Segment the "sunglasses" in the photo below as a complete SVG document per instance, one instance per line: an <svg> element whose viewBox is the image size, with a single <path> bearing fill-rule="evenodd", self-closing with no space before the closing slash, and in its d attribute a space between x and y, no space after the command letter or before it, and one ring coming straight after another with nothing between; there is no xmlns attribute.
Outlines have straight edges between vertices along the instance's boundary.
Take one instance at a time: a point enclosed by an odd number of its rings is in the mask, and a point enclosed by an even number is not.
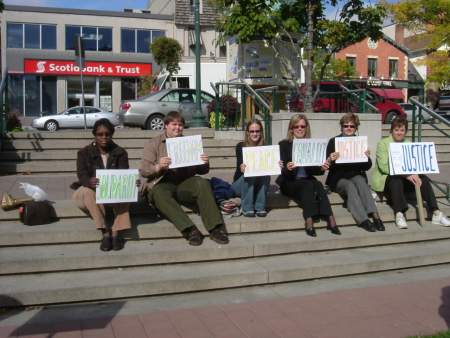
<svg viewBox="0 0 450 338"><path fill-rule="evenodd" d="M306 125L296 125L298 126L294 126L292 129L296 130L299 129L306 129Z"/></svg>
<svg viewBox="0 0 450 338"><path fill-rule="evenodd" d="M96 136L99 137L109 137L112 135L109 133L97 133Z"/></svg>
<svg viewBox="0 0 450 338"><path fill-rule="evenodd" d="M255 133L256 134L262 133L261 132L261 130L249 130L248 132L251 134Z"/></svg>
<svg viewBox="0 0 450 338"><path fill-rule="evenodd" d="M345 128L349 128L354 129L357 127L354 125L345 124L341 127Z"/></svg>

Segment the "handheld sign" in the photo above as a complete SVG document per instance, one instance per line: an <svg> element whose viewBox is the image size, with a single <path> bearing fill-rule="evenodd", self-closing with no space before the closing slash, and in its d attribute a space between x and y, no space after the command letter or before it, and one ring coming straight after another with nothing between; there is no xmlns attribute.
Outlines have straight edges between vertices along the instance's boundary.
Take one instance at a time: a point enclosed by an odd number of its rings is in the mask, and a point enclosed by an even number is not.
<svg viewBox="0 0 450 338"><path fill-rule="evenodd" d="M364 154L368 148L368 141L367 136L354 136L350 137L335 137L335 151L339 153L339 157L336 161L336 163L351 163L368 162L368 157Z"/></svg>
<svg viewBox="0 0 450 338"><path fill-rule="evenodd" d="M321 166L325 162L326 156L326 151L328 140L326 139L294 139L293 143L292 158L292 162L297 166Z"/></svg>
<svg viewBox="0 0 450 338"><path fill-rule="evenodd" d="M243 162L246 166L244 177L266 176L271 175L278 175L282 172L279 165L280 157L279 147L277 144L272 146L245 147L242 149L243 155Z"/></svg>
<svg viewBox="0 0 450 338"><path fill-rule="evenodd" d="M139 177L138 170L136 169L117 170L113 169L107 170L96 170L96 176L99 180L99 185L96 189L96 203L100 204L134 202L137 202L138 198L138 187L136 186L136 182Z"/></svg>
<svg viewBox="0 0 450 338"><path fill-rule="evenodd" d="M168 168L175 168L192 166L205 164L200 157L203 153L203 149L201 135L193 135L193 136L166 138L167 155L171 158L171 164Z"/></svg>
<svg viewBox="0 0 450 338"><path fill-rule="evenodd" d="M397 175L424 174L429 173L439 173L438 163L436 155L435 144L432 142L395 142L390 143L389 156L390 175Z"/></svg>

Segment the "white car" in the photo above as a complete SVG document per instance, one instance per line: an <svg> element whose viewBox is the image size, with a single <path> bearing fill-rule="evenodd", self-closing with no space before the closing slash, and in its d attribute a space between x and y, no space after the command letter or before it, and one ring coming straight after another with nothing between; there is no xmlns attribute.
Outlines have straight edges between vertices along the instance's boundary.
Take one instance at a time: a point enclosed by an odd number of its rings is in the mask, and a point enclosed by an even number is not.
<svg viewBox="0 0 450 338"><path fill-rule="evenodd" d="M55 115L48 115L34 119L31 126L37 129L44 129L53 132L62 128L84 128L84 112L86 112L86 124L88 128L92 128L95 122L100 119L106 118L115 126L120 125L119 115L115 113L104 111L99 108L88 106L81 107L80 105L76 107L73 107Z"/></svg>
<svg viewBox="0 0 450 338"><path fill-rule="evenodd" d="M410 103L400 103L398 104L402 107L406 114L407 118L408 121L412 121L413 111L413 109L414 105ZM427 113L423 111L422 110L422 115L425 120L427 120L431 119L431 116ZM418 108L416 108L416 118L417 118L419 113Z"/></svg>

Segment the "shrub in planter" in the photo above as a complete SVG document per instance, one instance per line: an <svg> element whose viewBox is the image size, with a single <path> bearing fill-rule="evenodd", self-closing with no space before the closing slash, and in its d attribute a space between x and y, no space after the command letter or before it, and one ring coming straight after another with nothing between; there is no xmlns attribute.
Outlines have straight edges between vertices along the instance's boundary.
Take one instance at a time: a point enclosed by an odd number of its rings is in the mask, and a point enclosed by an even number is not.
<svg viewBox="0 0 450 338"><path fill-rule="evenodd" d="M208 114L210 114L209 123L211 128L215 128L216 126L216 113L213 111ZM220 128L222 128L225 124L226 118L223 113L219 113L218 126Z"/></svg>
<svg viewBox="0 0 450 338"><path fill-rule="evenodd" d="M230 95L224 95L220 98L220 113L224 113L223 114L227 121L228 122L232 123L236 117L237 113L240 109L240 105L237 100L237 99ZM208 108L208 113L210 114L211 112L216 111L219 107L216 108L216 100L214 100L209 103Z"/></svg>
<svg viewBox="0 0 450 338"><path fill-rule="evenodd" d="M6 128L7 131L22 131L22 125L20 120L17 114L15 113L11 113L7 115Z"/></svg>

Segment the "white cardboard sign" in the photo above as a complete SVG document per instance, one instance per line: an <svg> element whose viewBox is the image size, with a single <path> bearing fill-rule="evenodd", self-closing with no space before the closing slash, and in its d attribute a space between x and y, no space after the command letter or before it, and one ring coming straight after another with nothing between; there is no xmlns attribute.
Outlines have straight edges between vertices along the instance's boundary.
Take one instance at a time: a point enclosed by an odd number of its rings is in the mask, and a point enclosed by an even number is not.
<svg viewBox="0 0 450 338"><path fill-rule="evenodd" d="M365 154L366 150L368 150L368 141L367 136L353 136L349 137L335 137L335 151L339 153L339 157L336 161L336 163L352 163L367 162L368 158Z"/></svg>
<svg viewBox="0 0 450 338"><path fill-rule="evenodd" d="M280 154L279 145L272 145L270 146L244 147L242 150L243 154L243 162L246 166L244 177L266 176L273 175L279 175L281 171L279 164L280 158Z"/></svg>
<svg viewBox="0 0 450 338"><path fill-rule="evenodd" d="M435 147L433 142L395 142L390 143L389 156L389 166L391 175L403 175L420 174L439 173L439 171Z"/></svg>
<svg viewBox="0 0 450 338"><path fill-rule="evenodd" d="M138 169L108 169L106 170L96 170L96 176L99 180L99 184L96 189L96 203L101 204L116 203L137 202L138 198L138 187L136 186L136 182L139 177Z"/></svg>
<svg viewBox="0 0 450 338"><path fill-rule="evenodd" d="M326 139L294 139L293 143L292 158L292 162L297 166L303 167L308 166L322 166L325 161L326 157L326 151L328 140Z"/></svg>
<svg viewBox="0 0 450 338"><path fill-rule="evenodd" d="M166 146L168 157L172 158L171 159L171 164L168 168L175 168L192 166L205 164L200 157L203 153L203 148L201 135L195 135L191 136L166 138Z"/></svg>

